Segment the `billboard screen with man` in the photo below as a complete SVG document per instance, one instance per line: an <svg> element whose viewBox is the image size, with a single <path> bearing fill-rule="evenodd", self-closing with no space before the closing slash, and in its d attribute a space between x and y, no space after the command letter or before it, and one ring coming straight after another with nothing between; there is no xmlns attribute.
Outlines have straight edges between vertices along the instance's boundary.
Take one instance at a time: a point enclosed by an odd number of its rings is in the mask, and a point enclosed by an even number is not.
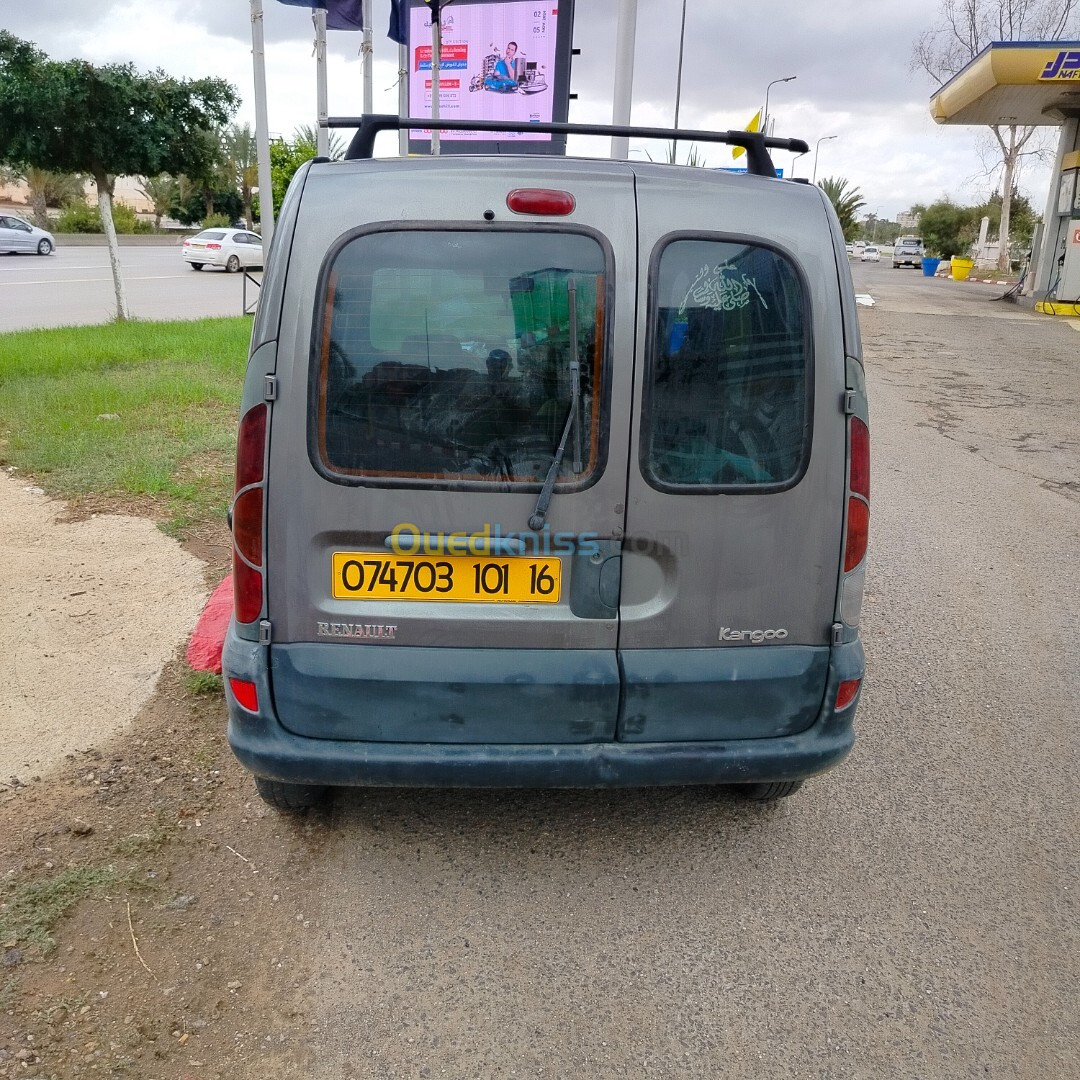
<svg viewBox="0 0 1080 1080"><path fill-rule="evenodd" d="M523 0L479 0L469 3L446 4L442 9L442 36L439 111L443 119L529 122L565 121L567 117L572 10L572 0L549 0L545 4ZM414 3L409 12L409 113L413 116L429 116L432 108L432 33L430 9L426 3ZM442 154L495 150L494 144L513 144L514 152L564 153L566 138L542 133L454 131L441 134ZM410 130L410 152L426 152L430 147L430 132Z"/></svg>

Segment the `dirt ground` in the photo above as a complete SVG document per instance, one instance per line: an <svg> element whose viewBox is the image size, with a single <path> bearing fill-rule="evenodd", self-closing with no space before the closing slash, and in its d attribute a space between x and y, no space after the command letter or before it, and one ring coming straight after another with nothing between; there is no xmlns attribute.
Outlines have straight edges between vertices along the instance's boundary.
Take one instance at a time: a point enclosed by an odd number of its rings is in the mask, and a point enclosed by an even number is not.
<svg viewBox="0 0 1080 1080"><path fill-rule="evenodd" d="M213 680L196 681L182 658L187 637L203 601L224 571L227 535L199 536L186 551L155 528L149 503L142 519L67 508L25 488L33 484L0 475L5 636L0 727L0 1077L132 1077L144 1080L305 1076L304 988L296 955L313 929L304 908L305 864L319 854L319 820L286 821L264 807L226 745L224 700ZM65 660L64 640L79 634L77 669ZM132 601L150 612L141 622L126 606ZM26 595L23 583L41 580L38 595Z"/></svg>

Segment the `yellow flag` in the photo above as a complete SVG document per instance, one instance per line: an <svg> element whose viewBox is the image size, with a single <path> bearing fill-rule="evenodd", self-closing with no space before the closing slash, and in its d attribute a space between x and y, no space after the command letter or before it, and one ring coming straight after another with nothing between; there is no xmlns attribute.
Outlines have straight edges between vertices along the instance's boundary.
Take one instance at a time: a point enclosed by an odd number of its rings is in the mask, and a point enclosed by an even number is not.
<svg viewBox="0 0 1080 1080"><path fill-rule="evenodd" d="M759 109L744 130L751 133L758 132L762 117L762 111ZM745 149L741 147L734 147L732 151L733 158L737 159L745 153Z"/></svg>

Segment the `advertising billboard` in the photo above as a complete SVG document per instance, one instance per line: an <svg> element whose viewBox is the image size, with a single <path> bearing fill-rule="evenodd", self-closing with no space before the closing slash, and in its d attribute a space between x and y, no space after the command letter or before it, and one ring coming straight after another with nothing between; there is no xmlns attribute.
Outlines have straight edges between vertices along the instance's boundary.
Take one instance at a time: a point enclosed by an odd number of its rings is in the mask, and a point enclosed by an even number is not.
<svg viewBox="0 0 1080 1080"><path fill-rule="evenodd" d="M510 120L522 123L565 122L568 114L570 53L572 33L572 0L477 0L448 3L444 0L441 15L442 38L439 96L440 117L450 120ZM409 114L415 117L430 116L432 106L432 34L430 6L420 0L413 0L408 13ZM441 153L498 152L564 154L566 137L540 133L455 131L440 135ZM430 132L415 129L409 132L409 152L424 153L430 151Z"/></svg>

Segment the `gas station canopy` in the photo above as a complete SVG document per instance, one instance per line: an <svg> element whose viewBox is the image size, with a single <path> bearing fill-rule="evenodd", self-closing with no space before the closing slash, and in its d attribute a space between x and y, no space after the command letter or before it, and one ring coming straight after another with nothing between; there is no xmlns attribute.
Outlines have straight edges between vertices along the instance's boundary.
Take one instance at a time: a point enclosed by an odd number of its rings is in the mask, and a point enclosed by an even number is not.
<svg viewBox="0 0 1080 1080"><path fill-rule="evenodd" d="M939 124L982 125L1057 126L1066 118L1080 113L1080 41L1058 41L1054 42L998 42L989 45L945 84L930 100L932 118Z"/></svg>

